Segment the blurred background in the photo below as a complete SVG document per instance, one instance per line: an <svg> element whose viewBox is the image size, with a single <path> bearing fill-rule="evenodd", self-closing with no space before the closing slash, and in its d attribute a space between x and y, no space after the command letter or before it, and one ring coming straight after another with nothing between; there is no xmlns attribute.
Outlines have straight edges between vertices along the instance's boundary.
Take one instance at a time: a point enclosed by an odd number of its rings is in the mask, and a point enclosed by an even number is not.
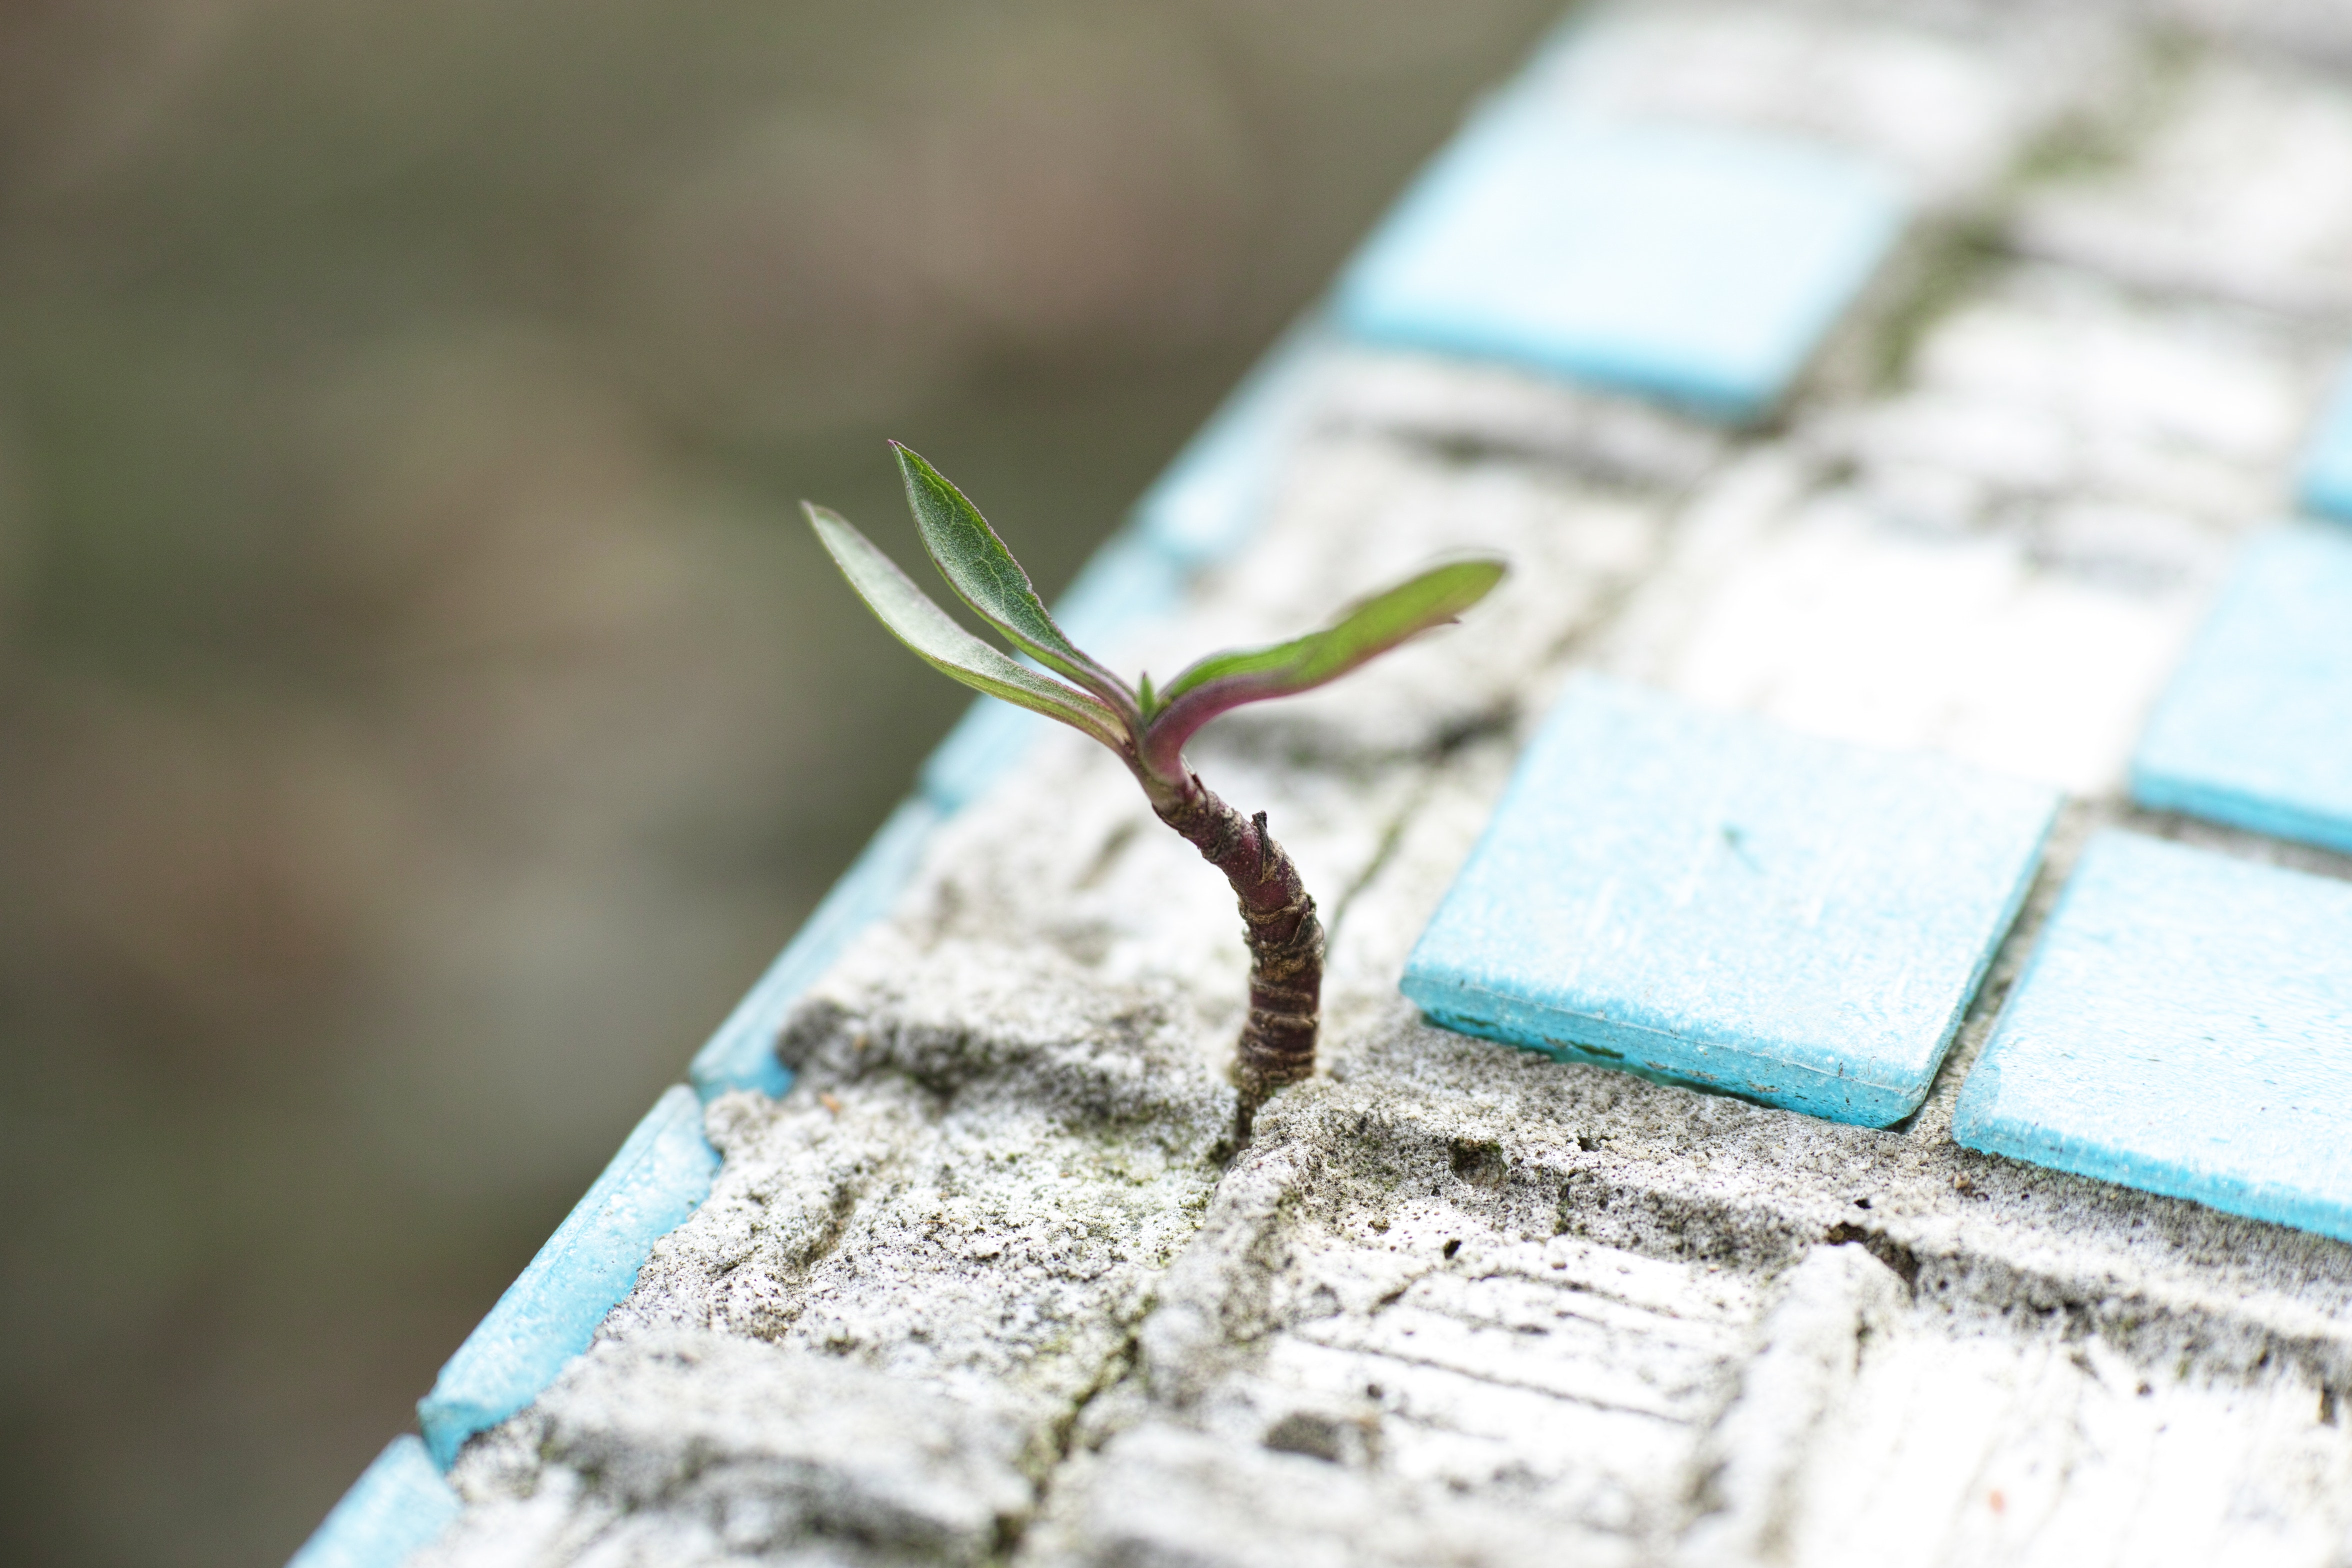
<svg viewBox="0 0 2352 1568"><path fill-rule="evenodd" d="M1092 5L979 0L0 0L0 1558L20 1564L276 1563L410 1415L411 1402L884 815L963 700L870 626L788 509L806 494L912 550L882 438L908 438L978 498L1048 589L1057 588L1455 121L1552 18L1553 0L1131 0Z"/></svg>

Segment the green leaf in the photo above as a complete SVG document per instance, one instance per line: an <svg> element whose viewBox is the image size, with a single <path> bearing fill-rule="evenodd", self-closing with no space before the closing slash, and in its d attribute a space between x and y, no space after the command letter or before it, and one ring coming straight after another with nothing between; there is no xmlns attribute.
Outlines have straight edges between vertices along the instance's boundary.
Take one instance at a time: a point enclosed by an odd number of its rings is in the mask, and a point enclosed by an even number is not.
<svg viewBox="0 0 2352 1568"><path fill-rule="evenodd" d="M855 590L891 633L927 662L971 688L1078 728L1115 750L1124 752L1129 743L1127 726L1118 714L1097 699L1027 668L968 632L938 606L886 555L852 525L829 510L803 502L803 508L818 537Z"/></svg>
<svg viewBox="0 0 2352 1568"><path fill-rule="evenodd" d="M1441 565L1355 605L1325 629L1271 647L1215 654L1192 664L1156 695L1159 708L1144 737L1143 760L1161 777L1179 777L1181 747L1203 723L1234 707L1307 690L1339 678L1422 632L1450 622L1486 595L1506 575L1507 564L1496 559L1473 559Z"/></svg>
<svg viewBox="0 0 2352 1568"><path fill-rule="evenodd" d="M975 507L920 456L893 440L910 506L927 552L953 591L1016 646L1045 666L1081 683L1120 711L1133 711L1134 696L1116 676L1069 641L1045 607L1027 574Z"/></svg>

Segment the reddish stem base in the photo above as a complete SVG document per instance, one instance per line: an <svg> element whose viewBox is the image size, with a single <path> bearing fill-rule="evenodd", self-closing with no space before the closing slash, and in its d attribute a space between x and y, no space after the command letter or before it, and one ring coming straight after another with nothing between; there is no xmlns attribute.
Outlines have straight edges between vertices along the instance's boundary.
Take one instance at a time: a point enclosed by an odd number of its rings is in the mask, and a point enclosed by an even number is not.
<svg viewBox="0 0 2352 1568"><path fill-rule="evenodd" d="M1251 956L1249 1013L1238 1044L1234 1076L1241 1093L1241 1130L1245 1137L1255 1110L1276 1088L1309 1077L1315 1068L1325 939L1314 905L1288 856L1270 837L1263 811L1246 818L1193 777L1183 794L1154 806L1160 817L1223 872L1236 895Z"/></svg>

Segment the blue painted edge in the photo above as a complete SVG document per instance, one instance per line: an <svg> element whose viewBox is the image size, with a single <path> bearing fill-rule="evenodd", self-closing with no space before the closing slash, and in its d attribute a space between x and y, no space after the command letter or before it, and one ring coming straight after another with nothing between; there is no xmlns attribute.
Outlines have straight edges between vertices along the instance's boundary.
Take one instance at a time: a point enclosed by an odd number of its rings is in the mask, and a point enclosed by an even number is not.
<svg viewBox="0 0 2352 1568"><path fill-rule="evenodd" d="M587 1349L604 1316L627 1294L654 1243L690 1215L709 1193L719 1159L703 1134L701 1100L691 1089L680 1084L664 1093L576 1206L442 1369L432 1390L416 1407L426 1447L435 1463L446 1470L467 1438L503 1421L531 1403L572 1357Z"/></svg>
<svg viewBox="0 0 2352 1568"><path fill-rule="evenodd" d="M776 1036L799 996L835 963L862 930L884 917L914 876L930 833L944 815L929 802L914 797L898 805L845 874L824 896L786 947L692 1059L688 1079L704 1100L729 1090L750 1089L778 1099L790 1089L793 1075L775 1058Z"/></svg>
<svg viewBox="0 0 2352 1568"><path fill-rule="evenodd" d="M421 1438L406 1433L392 1441L345 1493L289 1563L287 1568L394 1568L437 1538L458 1515L460 1500L432 1461Z"/></svg>
<svg viewBox="0 0 2352 1568"><path fill-rule="evenodd" d="M1199 570L1230 558L1255 535L1280 467L1284 448L1307 415L1306 389L1339 342L1322 307L1307 311L1256 363L1139 500L1127 525L1174 563Z"/></svg>
<svg viewBox="0 0 2352 1568"><path fill-rule="evenodd" d="M2297 497L2302 509L2317 515L2352 522L2352 366L2347 366L2327 405L2304 453L2297 479Z"/></svg>

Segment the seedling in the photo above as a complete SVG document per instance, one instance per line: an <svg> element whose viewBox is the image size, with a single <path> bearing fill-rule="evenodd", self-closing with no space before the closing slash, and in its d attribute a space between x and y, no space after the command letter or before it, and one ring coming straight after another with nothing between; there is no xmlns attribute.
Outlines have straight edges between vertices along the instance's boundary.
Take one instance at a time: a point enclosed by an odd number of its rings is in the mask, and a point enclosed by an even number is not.
<svg viewBox="0 0 2352 1568"><path fill-rule="evenodd" d="M1302 692L1331 681L1423 631L1450 622L1486 595L1506 574L1502 561L1475 558L1440 564L1353 605L1325 629L1272 646L1209 655L1157 689L1146 674L1132 688L1069 640L1049 614L1022 568L979 511L919 455L893 442L924 548L956 595L1043 671L1025 666L963 629L858 531L829 510L803 503L817 535L856 590L887 627L919 657L964 685L1066 723L1109 747L1139 780L1156 815L1224 874L1237 897L1251 959L1248 1013L1234 1063L1244 1133L1255 1110L1273 1090L1313 1073L1325 943L1315 906L1290 858L1271 837L1265 811L1244 816L1205 786L1184 762L1182 747L1210 720L1241 705Z"/></svg>

